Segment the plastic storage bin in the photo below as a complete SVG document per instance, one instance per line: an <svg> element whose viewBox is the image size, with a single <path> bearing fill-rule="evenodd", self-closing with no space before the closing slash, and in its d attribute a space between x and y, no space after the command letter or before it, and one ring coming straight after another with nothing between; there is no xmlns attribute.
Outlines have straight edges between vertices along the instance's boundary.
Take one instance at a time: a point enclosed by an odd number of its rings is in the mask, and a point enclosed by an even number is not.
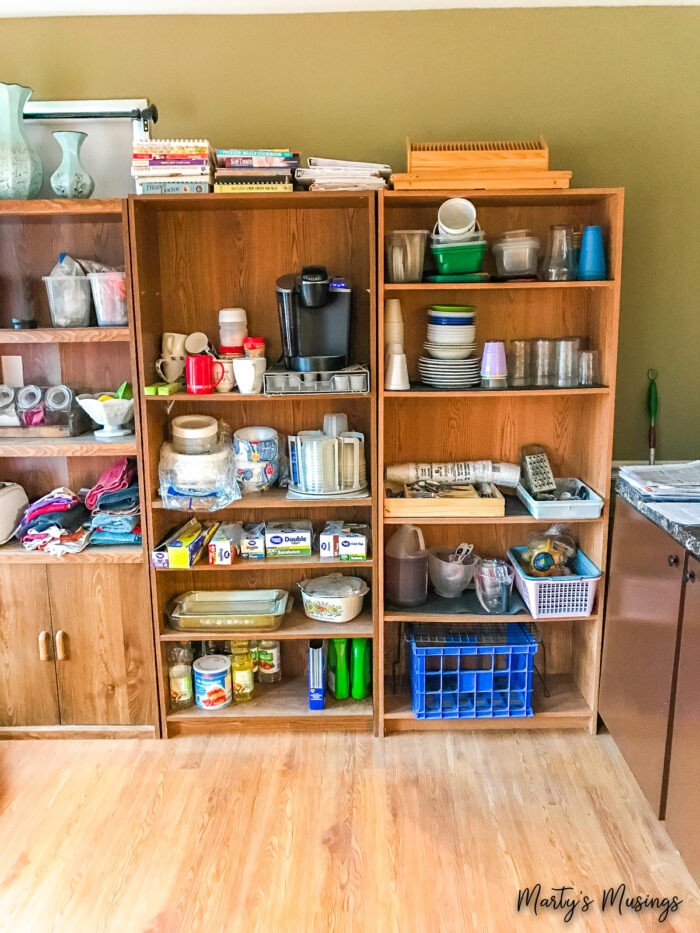
<svg viewBox="0 0 700 933"><path fill-rule="evenodd" d="M525 551L524 547L508 549L508 556L515 569L515 584L533 619L571 617L586 617L591 614L601 572L585 554L579 549L576 562L576 574L571 576L538 578L525 574L516 555Z"/></svg>
<svg viewBox="0 0 700 933"><path fill-rule="evenodd" d="M410 672L413 711L416 719L453 719L516 718L532 716L532 678L538 641L524 624L515 622L493 625L481 625L472 628L425 625L408 626L407 639L410 649Z"/></svg>
<svg viewBox="0 0 700 933"><path fill-rule="evenodd" d="M492 245L492 251L499 276L509 277L525 275L531 276L537 274L537 261L540 242L536 237L529 235L527 231L514 231L498 239Z"/></svg>
<svg viewBox="0 0 700 933"><path fill-rule="evenodd" d="M57 275L43 277L47 292L53 327L64 328L86 327L90 326L90 316L92 305L91 285L88 277L82 276L64 276Z"/></svg>
<svg viewBox="0 0 700 933"><path fill-rule="evenodd" d="M475 273L480 271L486 248L486 242L474 242L472 243L461 243L437 245L432 245L431 249L440 275Z"/></svg>
<svg viewBox="0 0 700 933"><path fill-rule="evenodd" d="M127 326L126 289L125 273L112 271L104 273L90 273L87 278L89 279L96 310L98 326L102 327L121 326Z"/></svg>
<svg viewBox="0 0 700 933"><path fill-rule="evenodd" d="M533 499L523 485L519 484L516 489L517 496L535 518L557 520L568 519L598 518L601 514L604 502L601 497L579 480L575 479L579 489L582 487L588 490L589 498L584 500L575 499L548 501L540 501ZM558 486L572 480L560 478L555 480Z"/></svg>

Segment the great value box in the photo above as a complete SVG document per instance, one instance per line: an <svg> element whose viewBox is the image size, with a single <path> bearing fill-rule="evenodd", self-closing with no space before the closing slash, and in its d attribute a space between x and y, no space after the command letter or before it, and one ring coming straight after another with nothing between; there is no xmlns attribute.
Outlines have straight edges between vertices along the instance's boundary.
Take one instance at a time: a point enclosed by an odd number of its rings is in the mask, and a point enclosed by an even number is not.
<svg viewBox="0 0 700 933"><path fill-rule="evenodd" d="M367 559L369 548L370 532L369 525L358 523L328 522L319 537L319 551L322 559L337 559L343 561L359 561Z"/></svg>

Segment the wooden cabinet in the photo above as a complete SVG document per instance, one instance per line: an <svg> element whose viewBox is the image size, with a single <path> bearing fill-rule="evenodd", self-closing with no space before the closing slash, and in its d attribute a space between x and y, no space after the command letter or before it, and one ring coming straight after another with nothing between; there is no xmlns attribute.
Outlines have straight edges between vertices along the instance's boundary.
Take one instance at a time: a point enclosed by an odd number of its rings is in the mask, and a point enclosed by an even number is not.
<svg viewBox="0 0 700 933"><path fill-rule="evenodd" d="M667 534L619 497L615 512L603 652L600 698L600 714L657 816L663 817L664 777L678 624L685 553Z"/></svg>
<svg viewBox="0 0 700 933"><path fill-rule="evenodd" d="M59 711L56 676L53 658L53 641L45 566L0 566L0 726L51 725L59 723Z"/></svg>
<svg viewBox="0 0 700 933"><path fill-rule="evenodd" d="M683 608L669 774L666 809L666 828L696 880L700 880L700 806L698 794L700 783L700 561L689 554L686 566Z"/></svg>

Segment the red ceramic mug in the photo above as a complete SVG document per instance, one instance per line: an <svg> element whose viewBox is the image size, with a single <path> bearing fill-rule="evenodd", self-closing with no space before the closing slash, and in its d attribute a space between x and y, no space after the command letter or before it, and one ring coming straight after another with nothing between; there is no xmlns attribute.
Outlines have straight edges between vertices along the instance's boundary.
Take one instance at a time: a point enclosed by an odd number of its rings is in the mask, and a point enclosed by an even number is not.
<svg viewBox="0 0 700 933"><path fill-rule="evenodd" d="M213 392L215 387L223 380L225 369L220 361L213 360L208 354L200 356L188 356L186 360L186 385L188 394L209 394ZM218 378L215 377L215 369L216 365L221 369Z"/></svg>

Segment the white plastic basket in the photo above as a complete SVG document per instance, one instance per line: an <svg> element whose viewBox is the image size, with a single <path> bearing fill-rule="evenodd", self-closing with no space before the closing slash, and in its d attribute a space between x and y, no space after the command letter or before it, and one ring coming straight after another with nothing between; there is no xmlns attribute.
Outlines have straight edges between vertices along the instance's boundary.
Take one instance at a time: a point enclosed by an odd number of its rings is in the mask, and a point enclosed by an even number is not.
<svg viewBox="0 0 700 933"><path fill-rule="evenodd" d="M592 611L601 574L600 570L579 550L576 563L576 574L572 576L539 578L529 576L522 570L516 554L524 552L527 548L520 547L508 549L508 556L515 570L515 584L533 619L572 617L588 617Z"/></svg>

